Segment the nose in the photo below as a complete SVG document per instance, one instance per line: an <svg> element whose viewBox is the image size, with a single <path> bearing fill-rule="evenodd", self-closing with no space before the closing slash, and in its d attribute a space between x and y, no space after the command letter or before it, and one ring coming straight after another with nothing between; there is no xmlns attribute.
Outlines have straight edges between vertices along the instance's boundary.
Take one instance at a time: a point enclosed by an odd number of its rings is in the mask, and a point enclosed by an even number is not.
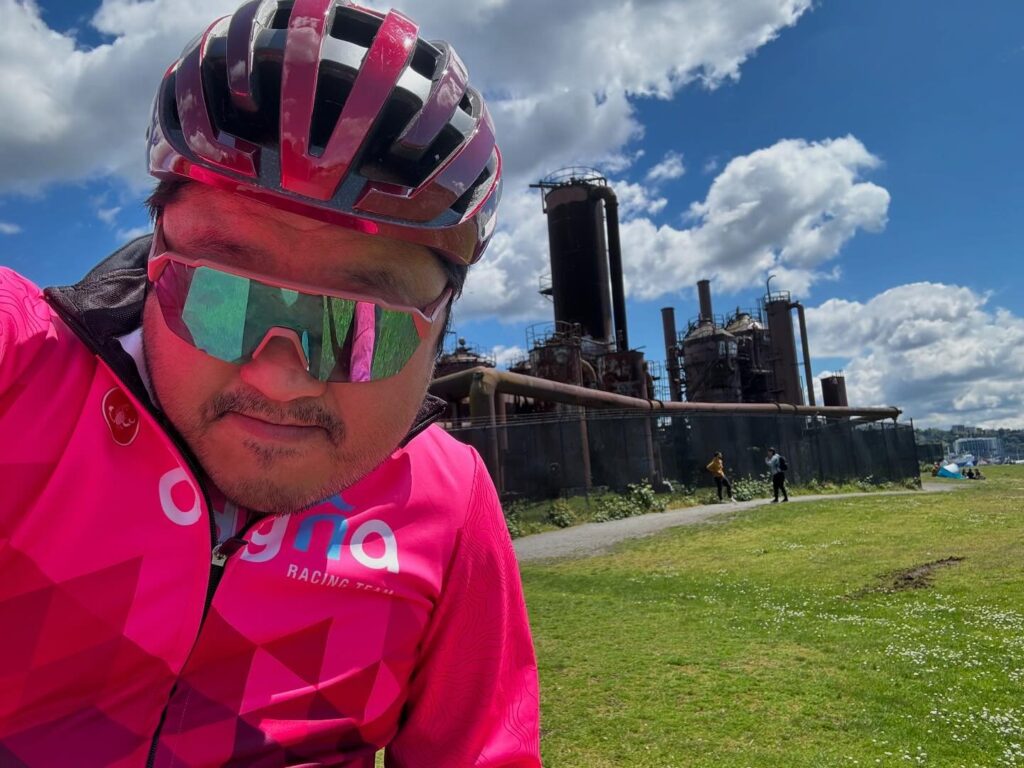
<svg viewBox="0 0 1024 768"><path fill-rule="evenodd" d="M258 390L269 399L284 402L302 398L322 396L326 390L326 382L322 382L309 374L306 358L296 334L291 330L273 329L253 354L252 359L241 366L240 375L244 382Z"/></svg>

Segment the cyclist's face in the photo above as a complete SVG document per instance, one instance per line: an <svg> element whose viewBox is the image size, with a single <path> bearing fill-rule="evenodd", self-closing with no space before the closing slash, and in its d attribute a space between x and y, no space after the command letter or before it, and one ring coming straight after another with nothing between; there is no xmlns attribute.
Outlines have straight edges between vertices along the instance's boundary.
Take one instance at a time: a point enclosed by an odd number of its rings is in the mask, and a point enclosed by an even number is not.
<svg viewBox="0 0 1024 768"><path fill-rule="evenodd" d="M210 357L179 338L168 327L152 294L147 302L144 320L145 351L157 400L219 489L237 504L269 514L294 511L342 490L376 467L404 438L422 404L433 369L434 353L444 317L436 323L411 360L398 374L384 380L354 384L322 382L308 374L292 342L275 338L252 360L239 366ZM168 247L184 255L316 286L374 297L396 305L426 307L445 290L446 276L436 257L420 246L364 235L283 212L231 194L191 184L164 212L163 225Z"/></svg>

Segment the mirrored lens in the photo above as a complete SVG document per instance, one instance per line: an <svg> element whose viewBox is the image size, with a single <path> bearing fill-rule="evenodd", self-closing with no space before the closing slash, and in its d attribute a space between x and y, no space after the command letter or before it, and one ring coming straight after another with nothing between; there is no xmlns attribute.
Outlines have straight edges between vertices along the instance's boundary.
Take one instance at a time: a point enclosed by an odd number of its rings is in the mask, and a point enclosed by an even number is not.
<svg viewBox="0 0 1024 768"><path fill-rule="evenodd" d="M205 267L191 267L170 260L157 282L155 288L167 325L180 337L202 351L226 362L241 363L249 360L271 329L280 328L294 332L305 355L310 375L322 381L347 382L365 382L386 378L398 374L419 347L421 339L412 313L388 309L370 302L298 292Z"/></svg>

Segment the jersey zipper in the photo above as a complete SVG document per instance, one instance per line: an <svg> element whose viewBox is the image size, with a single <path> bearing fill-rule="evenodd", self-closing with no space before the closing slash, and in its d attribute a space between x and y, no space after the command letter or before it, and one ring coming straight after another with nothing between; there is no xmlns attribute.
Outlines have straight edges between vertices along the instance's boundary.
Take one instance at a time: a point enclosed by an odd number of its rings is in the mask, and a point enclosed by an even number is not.
<svg viewBox="0 0 1024 768"><path fill-rule="evenodd" d="M224 575L229 559L246 546L247 542L244 537L256 522L246 524L242 532L223 541L212 548L208 582L202 617L196 636L185 662L184 669L199 640L216 591ZM177 681L172 687L153 736L146 763L146 768L153 768L155 762L160 736L169 708L177 689ZM213 529L211 535L216 536Z"/></svg>

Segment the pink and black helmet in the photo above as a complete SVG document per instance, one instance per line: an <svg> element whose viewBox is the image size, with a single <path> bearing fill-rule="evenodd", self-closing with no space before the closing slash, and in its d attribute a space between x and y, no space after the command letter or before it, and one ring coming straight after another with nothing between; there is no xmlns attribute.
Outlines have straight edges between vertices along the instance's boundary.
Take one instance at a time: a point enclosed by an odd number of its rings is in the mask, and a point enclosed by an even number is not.
<svg viewBox="0 0 1024 768"><path fill-rule="evenodd" d="M495 140L493 123L480 93L468 85L466 67L448 43L419 39L417 24L396 11L384 14L340 0L249 0L228 17L221 18L187 46L179 60L165 73L156 99L148 139L149 172L161 179L186 178L248 196L275 207L361 231L421 244L457 263L471 264L480 258L493 232L501 184L501 156Z"/></svg>

